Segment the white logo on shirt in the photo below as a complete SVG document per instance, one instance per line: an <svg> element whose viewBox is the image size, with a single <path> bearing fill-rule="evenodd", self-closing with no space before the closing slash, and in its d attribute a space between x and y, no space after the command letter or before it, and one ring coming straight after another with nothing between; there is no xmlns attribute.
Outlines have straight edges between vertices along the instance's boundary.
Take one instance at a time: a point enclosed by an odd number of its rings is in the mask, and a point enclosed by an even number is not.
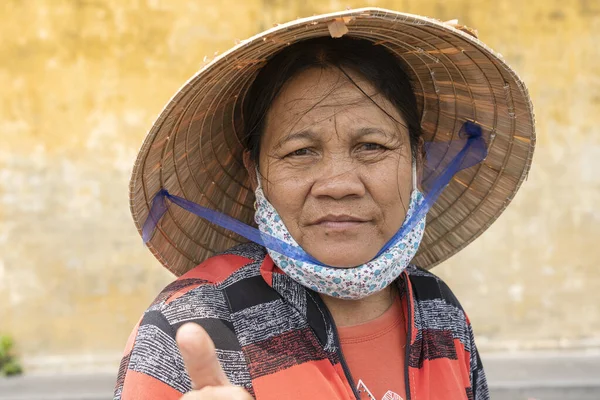
<svg viewBox="0 0 600 400"><path fill-rule="evenodd" d="M369 398L369 400L377 400L375 396L372 393L367 387L361 379L360 378L357 385L357 389L359 393L363 393L363 392L367 394ZM390 390L388 390L381 399L382 400L404 400L401 396L394 392Z"/></svg>

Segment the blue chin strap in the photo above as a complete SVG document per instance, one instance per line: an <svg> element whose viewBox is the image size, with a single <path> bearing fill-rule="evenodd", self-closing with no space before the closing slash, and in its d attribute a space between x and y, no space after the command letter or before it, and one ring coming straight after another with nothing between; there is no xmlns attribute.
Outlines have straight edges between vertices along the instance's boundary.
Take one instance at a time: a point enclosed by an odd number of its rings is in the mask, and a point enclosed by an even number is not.
<svg viewBox="0 0 600 400"><path fill-rule="evenodd" d="M384 245L375 258L385 252L401 238L411 231L415 224L423 218L456 173L479 163L487 157L487 146L480 126L474 122L466 121L461 128L457 139L446 142L440 141L424 143L426 155L422 185L423 197L412 216L407 220L393 237ZM142 237L145 244L150 241L160 220L166 212L168 207L168 201L203 219L237 234L251 241L298 261L304 261L319 265L324 265L304 251L301 247L291 245L258 229L220 212L207 208L178 196L173 195L163 188L153 198L151 208L142 229ZM416 169L413 167L413 188L416 188Z"/></svg>

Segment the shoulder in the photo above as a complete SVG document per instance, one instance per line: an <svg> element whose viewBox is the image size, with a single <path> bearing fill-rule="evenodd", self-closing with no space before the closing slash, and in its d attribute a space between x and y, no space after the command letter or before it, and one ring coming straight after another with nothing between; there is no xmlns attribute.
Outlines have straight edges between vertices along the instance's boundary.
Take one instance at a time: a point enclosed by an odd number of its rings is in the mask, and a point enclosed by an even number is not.
<svg viewBox="0 0 600 400"><path fill-rule="evenodd" d="M194 322L202 326L213 339L217 348L235 349L239 347L235 338L232 317L240 288L246 288L249 283L259 280L264 283L260 274L260 268L267 251L261 246L251 243L236 246L224 252L211 257L170 284L160 293L145 313L141 322L141 326L148 325L155 329L160 329L173 338L178 328L185 323ZM254 291L242 290L246 293L252 293L251 297L247 295L241 300L245 302L251 301L255 295Z"/></svg>
<svg viewBox="0 0 600 400"><path fill-rule="evenodd" d="M215 343L217 356L242 359L240 346L233 329L230 304L227 298L227 288L250 277L259 275L260 266L265 255L265 249L253 244L243 244L208 259L164 288L145 312L129 338L119 372L115 393L115 399L152 398L179 398L181 394L191 390L191 383L175 340L176 330L185 322L195 322L202 326L209 334ZM233 383L243 385L248 383L245 374L228 376Z"/></svg>
<svg viewBox="0 0 600 400"><path fill-rule="evenodd" d="M441 278L429 271L414 265L410 265L407 269L407 271L413 292L416 300L423 301L442 301L462 311L464 311L459 301L450 288Z"/></svg>
<svg viewBox="0 0 600 400"><path fill-rule="evenodd" d="M411 264L406 270L413 300L414 321L417 332L416 336L417 345L412 347L411 361L420 369L425 361L438 360L442 357L448 358L448 363L438 365L449 365L453 368L457 368L456 374L463 374L464 382L468 382L466 390L468 398L489 399L485 376L475 343L473 331L468 317L457 298L448 286L442 279L431 272ZM433 369L428 369L428 373L432 374ZM447 375L447 369L442 373Z"/></svg>
<svg viewBox="0 0 600 400"><path fill-rule="evenodd" d="M412 291L415 321L423 336L441 337L446 338L459 339L467 351L471 351L472 335L469 319L458 299L443 280L429 271L411 265L407 270Z"/></svg>
<svg viewBox="0 0 600 400"><path fill-rule="evenodd" d="M186 322L195 322L205 327L211 336L221 334L225 331L230 331L231 310L227 296L227 288L236 283L260 274L260 265L266 253L263 247L253 244L242 244L209 258L168 285L162 290L144 313L137 327L138 335L143 334L147 331L158 331L174 340L177 329Z"/></svg>
<svg viewBox="0 0 600 400"><path fill-rule="evenodd" d="M174 281L163 289L151 305L148 311L159 311L167 316L180 306L192 302L196 306L220 307L225 301L223 294L224 290L229 286L250 277L260 275L260 266L266 254L264 247L251 243L244 243L209 258Z"/></svg>

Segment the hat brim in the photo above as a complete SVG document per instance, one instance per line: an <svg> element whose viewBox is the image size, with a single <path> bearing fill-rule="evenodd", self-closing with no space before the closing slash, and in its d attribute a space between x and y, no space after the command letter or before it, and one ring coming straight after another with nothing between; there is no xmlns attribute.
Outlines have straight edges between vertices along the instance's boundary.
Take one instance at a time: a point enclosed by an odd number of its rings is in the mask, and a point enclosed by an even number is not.
<svg viewBox="0 0 600 400"><path fill-rule="evenodd" d="M163 188L176 195L227 214L252 225L254 196L242 160L242 101L257 72L272 56L285 47L302 40L330 35L329 27L332 21L345 22L349 31L345 35L369 40L385 46L407 64L422 116L422 127L425 141L447 141L455 139L464 120L474 120L484 129L488 138L488 157L478 165L459 172L444 190L429 212L423 240L413 262L424 268L431 268L461 250L486 230L508 206L529 171L535 144L535 132L533 108L525 85L501 57L473 36L434 19L376 8L364 8L300 19L275 27L240 43L207 64L178 91L162 112L146 137L137 157L130 184L130 205L134 221L140 233L155 194ZM169 207L148 244L149 249L165 267L179 277L209 257L245 240L178 207Z"/></svg>

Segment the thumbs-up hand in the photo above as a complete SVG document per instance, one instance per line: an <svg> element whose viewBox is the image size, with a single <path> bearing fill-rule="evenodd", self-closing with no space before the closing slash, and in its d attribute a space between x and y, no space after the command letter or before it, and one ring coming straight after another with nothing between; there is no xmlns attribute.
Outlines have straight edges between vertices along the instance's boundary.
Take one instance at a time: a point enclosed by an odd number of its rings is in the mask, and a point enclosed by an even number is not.
<svg viewBox="0 0 600 400"><path fill-rule="evenodd" d="M193 390L185 394L181 399L184 400L252 400L250 394L240 387L232 385L228 380L218 361L215 351L215 346L208 334L203 328L194 323L187 323L179 328L176 335L176 340L183 358L188 373L191 379Z"/></svg>

